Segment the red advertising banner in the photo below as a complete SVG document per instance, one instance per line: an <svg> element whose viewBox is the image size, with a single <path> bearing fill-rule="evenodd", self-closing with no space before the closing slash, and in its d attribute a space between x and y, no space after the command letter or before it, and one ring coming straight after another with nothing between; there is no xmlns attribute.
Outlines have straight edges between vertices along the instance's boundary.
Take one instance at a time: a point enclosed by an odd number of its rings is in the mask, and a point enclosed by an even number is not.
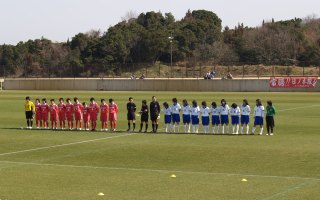
<svg viewBox="0 0 320 200"><path fill-rule="evenodd" d="M269 81L269 84L271 88L315 88L317 83L318 77L271 77Z"/></svg>

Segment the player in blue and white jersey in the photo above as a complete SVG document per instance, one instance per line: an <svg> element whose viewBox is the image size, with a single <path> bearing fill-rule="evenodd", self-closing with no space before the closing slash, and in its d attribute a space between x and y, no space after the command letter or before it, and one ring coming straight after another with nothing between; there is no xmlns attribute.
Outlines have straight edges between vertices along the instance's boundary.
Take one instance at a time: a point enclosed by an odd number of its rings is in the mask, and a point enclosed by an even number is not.
<svg viewBox="0 0 320 200"><path fill-rule="evenodd" d="M184 129L184 133L190 133L190 129L191 115L191 108L188 103L186 99L184 99L183 102L182 113L183 111L183 119ZM188 125L188 130L187 128Z"/></svg>
<svg viewBox="0 0 320 200"><path fill-rule="evenodd" d="M212 134L219 133L220 117L220 111L219 106L218 108L216 102L212 102L212 107L210 111L210 112L212 116Z"/></svg>
<svg viewBox="0 0 320 200"><path fill-rule="evenodd" d="M252 128L252 132L253 136L256 128L256 126L260 126L260 131L259 135L262 135L263 131L263 124L264 110L264 106L262 104L260 99L257 99L256 101L256 105L254 109L254 126Z"/></svg>
<svg viewBox="0 0 320 200"><path fill-rule="evenodd" d="M200 109L195 100L192 101L191 114L192 130L193 133L198 133L199 125L199 117Z"/></svg>
<svg viewBox="0 0 320 200"><path fill-rule="evenodd" d="M202 107L200 108L200 112L202 117L202 121L203 129L205 134L208 134L209 132L210 116L209 118L210 114L210 110L207 106L206 100L202 102Z"/></svg>
<svg viewBox="0 0 320 200"><path fill-rule="evenodd" d="M231 116L232 126L232 134L234 134L238 135L239 131L240 115L240 109L236 103L233 103L231 106L230 112Z"/></svg>
<svg viewBox="0 0 320 200"><path fill-rule="evenodd" d="M243 134L244 125L246 125L246 134L250 133L249 132L249 128L250 118L251 109L250 107L247 99L245 99L244 98L243 103L241 107L241 129L240 133Z"/></svg>
<svg viewBox="0 0 320 200"><path fill-rule="evenodd" d="M172 129L174 133L175 131L175 125L177 125L177 130L179 134L180 130L180 115L181 107L179 103L178 102L177 98L173 98L172 100L173 104L171 107L172 117Z"/></svg>
<svg viewBox="0 0 320 200"><path fill-rule="evenodd" d="M164 101L163 106L164 106L163 111L164 115L165 129L165 133L171 132L171 123L172 119L171 121L172 115L171 109L166 101L165 103Z"/></svg>
<svg viewBox="0 0 320 200"><path fill-rule="evenodd" d="M221 105L219 109L220 109L220 115L222 131L222 134L224 134L224 125L226 125L226 131L228 135L229 133L229 113L230 109L225 99L222 99L221 101Z"/></svg>

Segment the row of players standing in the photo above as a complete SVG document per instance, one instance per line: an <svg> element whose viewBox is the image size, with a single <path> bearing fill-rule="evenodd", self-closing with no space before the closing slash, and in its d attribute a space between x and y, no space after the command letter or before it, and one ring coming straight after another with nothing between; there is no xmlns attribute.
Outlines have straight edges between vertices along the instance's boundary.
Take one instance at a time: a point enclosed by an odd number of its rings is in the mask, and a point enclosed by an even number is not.
<svg viewBox="0 0 320 200"><path fill-rule="evenodd" d="M183 100L183 104L182 109L178 102L176 98L172 98L173 106L169 106L165 101L163 110L165 117L165 132L175 132L175 125L177 125L179 133L180 111L182 110L183 121L184 127L184 132L190 132L190 123L192 126L192 133L199 133L200 114L203 128L203 133L207 134L209 133L210 117L211 114L212 134L218 133L225 133L229 134L229 115L231 115L232 134L239 134L239 128L240 130L240 134L244 133L244 128L246 129L245 133L249 135L249 128L251 109L247 100L244 98L241 108L235 103L232 104L230 109L225 99L221 99L221 104L219 107L216 102L212 102L211 108L208 107L206 101L203 101L199 107L195 99L190 107L187 100ZM254 124L251 133L254 134L257 125L260 127L259 135L262 135L263 130L264 114L264 107L262 104L260 99L257 99L253 114L254 118ZM273 115L275 114L275 110L273 106L271 101L268 101L268 105L267 109L272 108L272 112L267 113L273 117L271 118L267 117L267 128L268 132L267 135L273 135L274 122ZM221 132L220 132L219 128L221 127ZM239 125L241 124L241 130Z"/></svg>
<svg viewBox="0 0 320 200"><path fill-rule="evenodd" d="M77 130L82 130L82 123L84 123L83 130L89 130L90 124L91 121L91 130L96 130L98 115L100 111L101 131L108 131L108 121L110 122L110 126L112 131L116 131L116 127L117 115L119 110L117 105L112 98L109 100L109 104L106 103L105 99L101 99L101 104L99 105L96 103L94 98L90 98L90 105L84 102L80 103L78 98L76 96L74 99L74 103L72 103L70 98L67 98L65 104L63 98L60 98L58 104L56 104L54 99L50 99L50 104L47 104L46 98L42 98L42 103L40 103L40 99L36 99L35 104L35 114L36 124L37 128L48 128L49 126L48 122L50 113L51 129L58 129L58 120L60 124L60 129L64 130L66 126L65 122L67 121L68 130L72 130L74 127L74 119L76 123L74 128Z"/></svg>

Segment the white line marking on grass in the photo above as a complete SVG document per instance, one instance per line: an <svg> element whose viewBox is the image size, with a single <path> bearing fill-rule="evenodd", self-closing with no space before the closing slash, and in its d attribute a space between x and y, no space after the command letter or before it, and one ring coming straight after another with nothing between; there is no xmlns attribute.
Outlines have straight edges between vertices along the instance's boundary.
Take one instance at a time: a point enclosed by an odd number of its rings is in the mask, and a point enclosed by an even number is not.
<svg viewBox="0 0 320 200"><path fill-rule="evenodd" d="M115 136L100 138L89 140L82 141L70 143L56 145L43 147L36 148L24 150L12 152L2 153L0 155L1 156L16 154L27 152L35 151L39 150L55 148L60 147L69 146L79 144L94 142L98 141L111 139L116 138L128 136L137 134L135 133L131 133L129 134L119 135Z"/></svg>
<svg viewBox="0 0 320 200"><path fill-rule="evenodd" d="M54 167L65 167L72 168L101 169L114 170L135 171L151 172L166 173L172 173L172 172L176 173L191 174L212 175L234 176L250 177L271 178L293 179L308 180L316 181L320 181L320 178L297 177L293 176L282 176L262 175L247 174L229 173L221 173L209 172L191 171L173 170L153 169L133 168L113 167L93 166L70 165L56 164L37 163L29 162L8 161L0 161L0 163L18 164L25 165L45 166Z"/></svg>
<svg viewBox="0 0 320 200"><path fill-rule="evenodd" d="M300 109L309 108L315 107L319 107L320 105L313 105L309 106L299 107L290 108L286 109L278 110L278 112L288 111Z"/></svg>
<svg viewBox="0 0 320 200"><path fill-rule="evenodd" d="M292 191L300 189L308 185L315 183L317 181L308 181L297 185L295 185L284 190L280 192L274 194L270 196L263 199L264 200L270 200L276 197L278 197L286 194L287 193L292 192Z"/></svg>

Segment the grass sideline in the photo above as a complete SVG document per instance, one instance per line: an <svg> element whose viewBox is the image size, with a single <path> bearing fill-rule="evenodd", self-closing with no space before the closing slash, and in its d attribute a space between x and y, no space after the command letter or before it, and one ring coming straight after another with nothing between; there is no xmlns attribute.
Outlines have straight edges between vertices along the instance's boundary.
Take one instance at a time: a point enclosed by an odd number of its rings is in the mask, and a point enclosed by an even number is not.
<svg viewBox="0 0 320 200"><path fill-rule="evenodd" d="M166 92L104 92L70 91L1 91L0 99L0 199L16 200L35 199L71 199L225 199L317 199L320 195L320 138L319 131L320 93L194 93ZM245 96L253 106L254 99L261 98L265 104L268 99L273 100L278 111L276 119L276 135L272 137L262 136L251 136L237 137L176 134L138 134L126 133L126 120L125 105L129 96L133 96L138 107L142 99L150 100L152 95L156 95L161 103L165 101L171 102L171 97L176 97L181 101L185 97L190 101L194 99L199 101L206 100L211 103L212 99L219 102L221 98L226 98L228 103L240 103ZM119 133L36 130L20 130L20 126L25 126L23 107L24 99L28 94L33 99L37 97L55 98L76 96L87 101L93 95L96 99L114 97L120 108L118 127ZM163 116L159 127L163 128ZM101 191L105 196L97 196ZM177 178L170 178L173 173ZM248 182L240 181L247 178Z"/></svg>

